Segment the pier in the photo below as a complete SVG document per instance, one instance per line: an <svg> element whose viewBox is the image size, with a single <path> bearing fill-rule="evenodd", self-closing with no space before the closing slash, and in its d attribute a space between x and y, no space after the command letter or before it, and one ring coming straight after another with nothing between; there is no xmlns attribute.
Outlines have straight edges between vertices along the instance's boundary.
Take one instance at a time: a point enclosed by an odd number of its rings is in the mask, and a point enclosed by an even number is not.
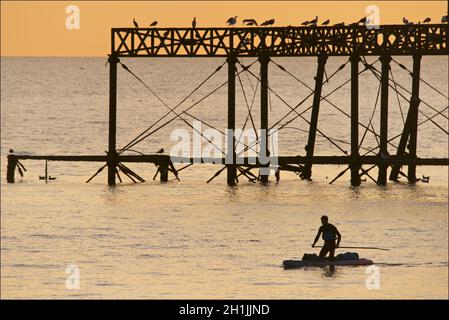
<svg viewBox="0 0 449 320"><path fill-rule="evenodd" d="M416 166L449 166L449 159L417 155L418 129L423 123L430 122L435 125L448 137L448 131L437 123L436 119L448 119L448 105L437 108L420 99L421 73L421 62L423 55L448 56L447 37L449 24L421 24L417 25L383 25L378 28L369 28L363 25L306 27L289 26L283 27L177 28L112 28L111 33L111 51L109 55L109 141L107 155L24 155L12 153L8 155L7 182L14 183L16 169L22 176L25 168L21 162L30 160L99 162L103 164L87 183L107 168L107 183L113 187L118 179L122 181L120 172L135 183L146 181L123 163L154 162L161 181L166 182L170 173L178 178L179 172L191 164L212 163L223 166L208 182L213 179L226 169L228 186L237 184L242 175L251 181L269 182L267 170L271 163L276 163L276 170L294 172L302 179L312 179L314 165L347 165L346 169L338 173L331 183L338 179L349 170L351 186L359 186L364 175L378 185L387 185L387 180L396 181L402 175L411 183L417 183ZM194 92L223 67L227 67L227 82L222 85L227 87L227 131L223 133L228 141L223 157L215 158L173 157L163 154L125 154L156 131L179 118L189 125L185 117L196 118L188 112L196 105L177 111L186 98L174 107L167 106L139 76L123 62L128 58L190 57L194 58L215 57L224 61L216 71L195 88ZM274 60L278 57L317 57L317 67L314 86L309 94L313 99L310 118L305 118L299 109L305 100L293 106L284 101L290 110L282 119L287 122L269 123L269 93L283 99L269 87L268 68L278 68L295 78L287 69ZM117 74L119 66L152 92L168 110L166 114L144 130L125 146L118 148L116 143L117 133ZM252 109L248 108L247 122L251 121L254 129L261 129L262 133L255 142L245 146L245 151L259 144L259 157L268 157L269 163L240 156L236 152L236 140L232 133L235 128L236 110L236 81L241 73L246 73L260 83L260 123L256 127L251 116ZM278 125L279 130L298 117L308 124L308 141L298 141L298 146L305 146L305 156L270 156L269 144L269 130ZM399 85L391 75L391 63L398 65L413 78L409 97L401 96L410 103L400 136L389 136L389 94L404 95L396 89ZM371 122L363 125L359 119L359 76L364 71L374 75L380 84L379 112L372 114L380 118L380 126L377 133ZM348 132L350 136L350 152L346 152L337 143L318 128L321 101L329 103L348 118ZM322 88L337 72L348 72L351 93L348 97L351 113L347 113L322 95ZM343 155L318 156L314 154L317 135L324 137L342 151ZM328 77L325 70L328 60L336 56L345 56L349 60ZM361 145L367 133L374 134L378 142L378 146L362 152ZM409 56L413 62L412 71L396 61L394 56ZM255 58L253 63L245 65L238 58ZM367 63L365 56L378 56L376 63ZM377 179L368 173L374 168L378 168ZM421 111L422 106L433 111L431 116ZM250 68L255 65L259 66L259 72L253 73ZM175 169L177 164L186 164L183 168ZM392 141L399 138L400 142L396 146ZM407 173L401 169L407 165Z"/></svg>

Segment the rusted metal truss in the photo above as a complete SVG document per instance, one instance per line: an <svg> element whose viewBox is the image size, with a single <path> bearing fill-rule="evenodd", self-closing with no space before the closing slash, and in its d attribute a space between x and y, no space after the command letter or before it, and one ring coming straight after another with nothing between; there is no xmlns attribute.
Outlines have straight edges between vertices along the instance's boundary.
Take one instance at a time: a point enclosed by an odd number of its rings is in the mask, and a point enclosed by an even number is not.
<svg viewBox="0 0 449 320"><path fill-rule="evenodd" d="M426 55L448 55L447 37L448 31L448 24L422 24L418 25L383 25L376 29L371 29L361 25L306 27L256 27L234 28L115 28L111 29L111 54L121 57L179 57L183 56L196 57L226 57L230 55L245 57L257 57L262 55L275 56L316 56L322 54L330 56L367 55L411 55L415 54Z"/></svg>

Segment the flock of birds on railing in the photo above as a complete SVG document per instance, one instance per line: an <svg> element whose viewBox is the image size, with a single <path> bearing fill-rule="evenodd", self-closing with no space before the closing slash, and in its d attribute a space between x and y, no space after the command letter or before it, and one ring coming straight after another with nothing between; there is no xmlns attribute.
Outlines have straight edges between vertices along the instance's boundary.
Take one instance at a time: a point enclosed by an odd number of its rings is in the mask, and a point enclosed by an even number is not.
<svg viewBox="0 0 449 320"><path fill-rule="evenodd" d="M266 20L259 25L255 19L249 18L242 20L242 24L246 26L272 26L275 22L274 18ZM322 24L318 24L319 20L317 15L314 19L308 20L301 23L302 26L310 26L315 27L319 25L324 26L329 26L330 22L329 18L320 23ZM404 25L424 24L432 22L430 17L425 18L422 22L420 21L416 23L408 20L407 18L403 17L402 21ZM349 24L350 26L357 25L365 25L371 23L370 19L366 17L362 17L359 21ZM225 23L229 26L233 26L237 24L237 20L238 16L234 16L229 18ZM448 15L446 15L441 18L441 23L448 23ZM196 28L197 24L196 16L193 18L192 24L192 28ZM345 26L345 22L342 22L332 25L338 27ZM155 20L148 26L153 27L157 26L158 22ZM135 19L133 19L133 23L136 28L139 28L139 25ZM291 25L288 26L291 27Z"/></svg>

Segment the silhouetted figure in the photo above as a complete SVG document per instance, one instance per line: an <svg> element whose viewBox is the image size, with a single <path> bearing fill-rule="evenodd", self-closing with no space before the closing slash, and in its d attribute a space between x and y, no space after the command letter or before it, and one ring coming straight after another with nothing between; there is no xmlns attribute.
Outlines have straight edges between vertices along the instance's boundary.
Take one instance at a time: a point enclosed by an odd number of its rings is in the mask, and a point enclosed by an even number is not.
<svg viewBox="0 0 449 320"><path fill-rule="evenodd" d="M237 16L233 16L235 17L231 17L226 21L228 22L226 22L228 26L235 25L237 22Z"/></svg>
<svg viewBox="0 0 449 320"><path fill-rule="evenodd" d="M244 18L243 23L249 26L255 25L258 26L258 24L256 20L254 19L245 19Z"/></svg>
<svg viewBox="0 0 449 320"><path fill-rule="evenodd" d="M424 23L428 23L432 20L430 19L432 18L428 17L424 19L423 22Z"/></svg>
<svg viewBox="0 0 449 320"><path fill-rule="evenodd" d="M408 25L411 23L407 20L409 19L406 19L404 16L402 20L404 24Z"/></svg>
<svg viewBox="0 0 449 320"><path fill-rule="evenodd" d="M441 18L441 23L448 23L448 15L446 15Z"/></svg>
<svg viewBox="0 0 449 320"><path fill-rule="evenodd" d="M335 226L329 223L328 222L328 218L325 214L321 218L322 227L320 227L312 245L313 248L322 233L322 239L324 240L324 244L320 252L319 257L323 260L326 256L329 252L329 259L334 259L335 249L339 246L341 239L341 235ZM337 243L334 241L337 240Z"/></svg>
<svg viewBox="0 0 449 320"><path fill-rule="evenodd" d="M306 26L310 23L308 20L303 22L302 21L301 25Z"/></svg>
<svg viewBox="0 0 449 320"><path fill-rule="evenodd" d="M260 25L262 26L266 26L273 25L275 23L275 19L270 19L265 21Z"/></svg>
<svg viewBox="0 0 449 320"><path fill-rule="evenodd" d="M196 28L197 23L196 22L196 18L195 16L192 22L192 28Z"/></svg>
<svg viewBox="0 0 449 320"><path fill-rule="evenodd" d="M157 21L153 21L150 25L150 27L153 27L157 25L159 23Z"/></svg>
<svg viewBox="0 0 449 320"><path fill-rule="evenodd" d="M322 24L324 26L328 25L330 22L330 20L329 19L325 20Z"/></svg>
<svg viewBox="0 0 449 320"><path fill-rule="evenodd" d="M139 28L139 26L135 19L133 19L133 23L136 28Z"/></svg>
<svg viewBox="0 0 449 320"><path fill-rule="evenodd" d="M165 153L164 152L164 148L162 148L158 151L156 152L159 154Z"/></svg>

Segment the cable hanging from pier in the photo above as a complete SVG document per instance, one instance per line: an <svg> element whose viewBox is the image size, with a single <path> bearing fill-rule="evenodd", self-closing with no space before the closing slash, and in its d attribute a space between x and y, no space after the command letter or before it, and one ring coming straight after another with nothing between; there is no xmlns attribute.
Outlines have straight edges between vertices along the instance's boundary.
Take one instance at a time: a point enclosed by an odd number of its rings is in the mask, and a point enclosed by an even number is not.
<svg viewBox="0 0 449 320"><path fill-rule="evenodd" d="M351 79L347 80L338 86L329 93L320 99L323 100L336 109L340 112L344 114L346 117L351 118L351 116L346 112L327 99L330 95L337 91L347 84L350 83ZM290 72L284 67L278 64L272 60L274 64L291 76L296 80L305 86L312 91L308 97L312 96L315 90L309 86ZM366 130L370 132L375 136L377 141L380 136L371 125L372 129L365 125L359 121L358 124ZM365 64L365 68L357 74L359 75L374 67L372 66L380 60L376 59L373 63L369 64L369 63ZM350 60L348 60L343 64L329 77L328 76L327 82L337 73L342 70L343 70ZM299 116L296 116L290 121L286 123L289 124ZM396 148L394 144L390 143L390 145ZM284 118L291 113L290 111Z"/></svg>
<svg viewBox="0 0 449 320"><path fill-rule="evenodd" d="M288 103L275 91L269 86L268 85L268 90L273 93L276 97L288 107L292 110L291 111L296 113L298 117L299 117L310 125L310 121L304 118L301 114L296 111L296 107L293 107ZM319 133L324 137L333 145L346 155L347 151L342 148L331 138L323 133L321 130L317 129L318 134ZM261 81L255 74L248 70L249 73L255 78L259 81ZM246 150L241 151L245 153ZM272 126L270 129L274 128ZM267 135L270 136L270 134ZM279 130L278 128L277 131Z"/></svg>
<svg viewBox="0 0 449 320"><path fill-rule="evenodd" d="M440 91L436 88L423 79L424 78L419 77L419 80L441 95L447 99L449 99L449 97L445 94ZM406 66L400 63L396 60L393 58L392 57L392 61L396 63L398 66L404 70L406 70L411 77L413 77L413 71L409 70Z"/></svg>
<svg viewBox="0 0 449 320"><path fill-rule="evenodd" d="M204 136L202 132L201 132L187 121L178 113L176 112L174 108L172 108L159 97L155 91L151 89L148 84L147 84L139 77L133 72L125 65L123 63L119 62L121 66L140 82L143 85L158 99L161 103L173 113L181 120L193 130L199 134L207 141L223 154L225 154L225 152L208 138Z"/></svg>
<svg viewBox="0 0 449 320"><path fill-rule="evenodd" d="M173 112L170 110L161 117L155 122L143 131L122 148L118 150L119 154L134 146L142 140L138 140L150 130L161 121L167 117L167 116ZM174 110L178 108L181 105L190 97L197 91L208 81L218 72L220 71L225 64L225 62L216 68L214 72L208 76L196 87L177 104L173 109ZM123 68L129 72L137 78L141 83L142 81L136 75L129 70L130 69L120 62ZM161 98L150 89L155 96L166 106L165 102L161 101ZM144 140L145 139L149 136L145 136Z"/></svg>
<svg viewBox="0 0 449 320"><path fill-rule="evenodd" d="M440 129L442 131L448 135L449 135L449 132L433 120L434 117L430 117L418 108L418 112ZM380 71L375 68L371 69L370 69L375 76L380 80L381 76L380 75ZM442 115L447 119L449 119L445 116L438 110L432 107L432 111L433 109L436 113L437 112L434 116L438 115ZM410 100L401 93L398 90L397 92L402 98L408 102L410 102ZM389 83L389 87L391 87L395 91L395 87ZM395 82L391 79L389 79L389 82ZM398 87L401 87L401 85L397 83ZM423 100L420 101L423 102Z"/></svg>

